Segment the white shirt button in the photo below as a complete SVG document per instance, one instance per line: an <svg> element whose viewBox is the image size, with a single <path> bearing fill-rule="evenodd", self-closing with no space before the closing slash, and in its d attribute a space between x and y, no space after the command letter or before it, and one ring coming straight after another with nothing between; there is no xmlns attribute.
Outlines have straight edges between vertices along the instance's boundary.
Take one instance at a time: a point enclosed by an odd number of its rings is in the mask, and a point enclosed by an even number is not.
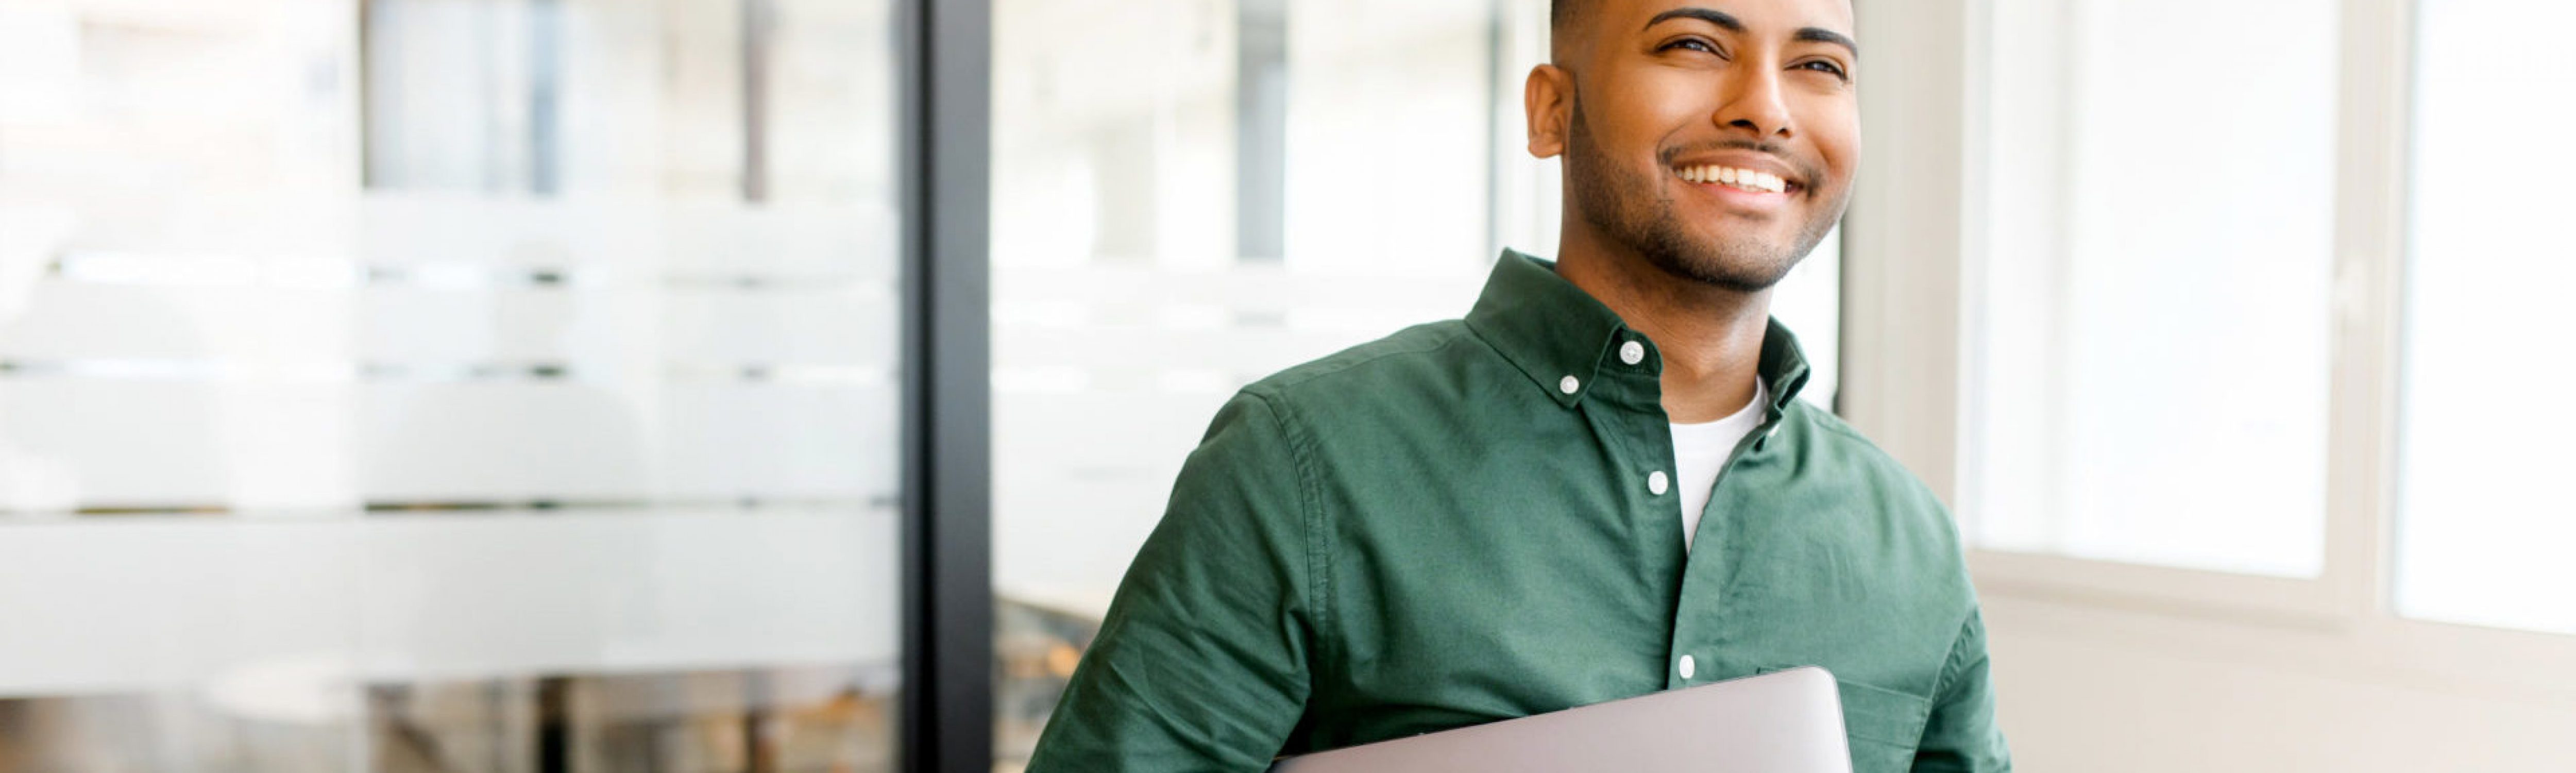
<svg viewBox="0 0 2576 773"><path fill-rule="evenodd" d="M1681 677L1685 679L1692 678L1695 672L1695 662L1691 655L1682 655L1678 662L1678 672Z"/></svg>
<svg viewBox="0 0 2576 773"><path fill-rule="evenodd" d="M1562 393L1570 395L1576 393L1580 387L1580 381L1575 376L1567 375L1561 379L1559 386Z"/></svg>
<svg viewBox="0 0 2576 773"><path fill-rule="evenodd" d="M1624 343L1620 348L1620 358L1625 364L1632 365L1640 364L1644 358L1644 348L1641 343L1632 340Z"/></svg>
<svg viewBox="0 0 2576 773"><path fill-rule="evenodd" d="M1668 476L1663 471L1654 471L1647 477L1647 486L1652 494L1660 496L1668 490L1669 483Z"/></svg>

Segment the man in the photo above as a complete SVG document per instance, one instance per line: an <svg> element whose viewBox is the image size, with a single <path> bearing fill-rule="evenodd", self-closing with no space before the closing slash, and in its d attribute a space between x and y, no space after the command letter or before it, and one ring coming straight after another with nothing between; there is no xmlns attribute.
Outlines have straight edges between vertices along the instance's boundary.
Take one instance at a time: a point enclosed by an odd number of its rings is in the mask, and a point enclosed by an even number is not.
<svg viewBox="0 0 2576 773"><path fill-rule="evenodd" d="M1535 68L1525 90L1530 152L1563 159L1565 202L1558 263L1506 252L1466 319L1425 325L1280 373L1246 388L1223 408L1177 481L1166 515L1138 554L1034 754L1031 771L1261 771L1278 755L1334 748L1530 715L1813 663L1836 674L1859 772L2010 769L1994 715L1983 627L1951 520L1918 480L1830 414L1794 399L1808 371L1792 335L1767 317L1771 288L1828 233L1847 205L1859 151L1852 10L1846 0L1556 0L1552 64Z"/></svg>

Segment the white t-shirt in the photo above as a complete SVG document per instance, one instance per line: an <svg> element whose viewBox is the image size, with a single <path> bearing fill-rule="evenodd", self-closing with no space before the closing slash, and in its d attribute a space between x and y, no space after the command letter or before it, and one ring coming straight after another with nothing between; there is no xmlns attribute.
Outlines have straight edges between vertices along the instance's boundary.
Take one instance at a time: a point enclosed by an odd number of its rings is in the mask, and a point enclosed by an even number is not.
<svg viewBox="0 0 2576 773"><path fill-rule="evenodd" d="M1712 422L1692 424L1671 423L1676 466L1675 483L1681 496L1681 517L1686 553L1690 547L1703 511L1712 497L1714 483L1738 443L1760 425L1768 403L1766 386L1757 381L1753 400L1734 414Z"/></svg>

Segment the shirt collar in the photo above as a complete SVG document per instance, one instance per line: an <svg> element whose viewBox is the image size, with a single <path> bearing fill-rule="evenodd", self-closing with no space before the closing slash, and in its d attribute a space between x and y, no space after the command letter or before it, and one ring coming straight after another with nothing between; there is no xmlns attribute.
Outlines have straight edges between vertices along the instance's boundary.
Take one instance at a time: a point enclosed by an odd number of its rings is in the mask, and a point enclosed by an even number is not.
<svg viewBox="0 0 2576 773"><path fill-rule="evenodd" d="M1641 342L1646 354L1641 364L1653 373L1660 373L1660 356L1650 339L1631 330L1615 312L1556 273L1555 263L1508 249L1503 252L1473 308L1464 319L1467 325L1562 406L1573 407L1589 393L1602 366L1619 356L1616 349L1630 340ZM1783 413L1807 380L1810 372L1795 336L1775 318L1769 320L1757 370L1769 390L1769 418Z"/></svg>

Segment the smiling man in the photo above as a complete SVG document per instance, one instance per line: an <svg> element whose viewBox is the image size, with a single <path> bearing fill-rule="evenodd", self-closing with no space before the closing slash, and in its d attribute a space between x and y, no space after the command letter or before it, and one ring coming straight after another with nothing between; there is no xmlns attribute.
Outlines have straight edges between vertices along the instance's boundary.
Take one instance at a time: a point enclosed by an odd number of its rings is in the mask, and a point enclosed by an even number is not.
<svg viewBox="0 0 2576 773"><path fill-rule="evenodd" d="M1035 751L1031 771L1262 771L1275 757L1509 719L1812 663L1837 675L1857 771L2009 770L1994 711L1983 625L1950 518L1918 480L1831 414L1795 399L1809 372L1792 334L1768 316L1771 290L1843 215L1859 154L1858 49L1848 0L1556 0L1552 63L1533 70L1525 91L1531 153L1563 159L1565 202L1556 263L1506 251L1465 319L1421 325L1246 386L1221 411L1180 475L1163 519L1138 554Z"/></svg>

